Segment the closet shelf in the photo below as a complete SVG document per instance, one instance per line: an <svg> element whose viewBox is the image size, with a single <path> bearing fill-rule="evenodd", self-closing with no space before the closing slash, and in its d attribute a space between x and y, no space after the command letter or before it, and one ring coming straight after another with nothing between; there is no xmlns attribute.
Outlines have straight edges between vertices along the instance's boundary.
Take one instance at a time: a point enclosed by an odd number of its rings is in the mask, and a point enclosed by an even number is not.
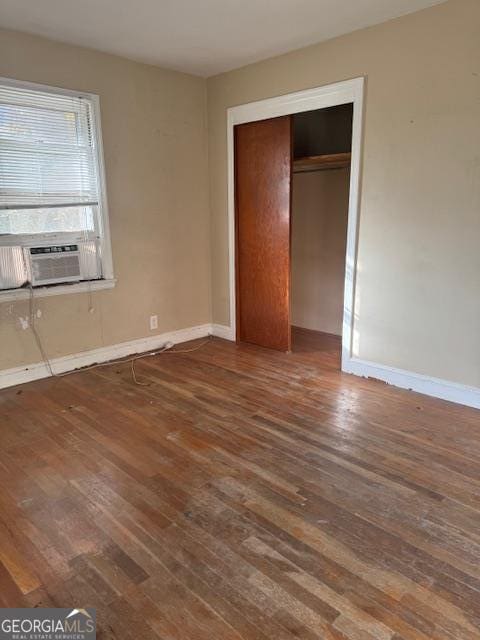
<svg viewBox="0 0 480 640"><path fill-rule="evenodd" d="M351 153L342 153L303 157L294 159L293 164L293 172L296 173L333 169L345 168L350 166L351 157Z"/></svg>

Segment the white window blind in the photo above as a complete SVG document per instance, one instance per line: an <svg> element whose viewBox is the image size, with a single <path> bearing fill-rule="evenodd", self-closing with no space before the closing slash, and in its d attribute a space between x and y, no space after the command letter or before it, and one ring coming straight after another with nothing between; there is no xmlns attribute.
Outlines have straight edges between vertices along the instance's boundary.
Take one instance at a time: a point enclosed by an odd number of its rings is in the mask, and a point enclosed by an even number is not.
<svg viewBox="0 0 480 640"><path fill-rule="evenodd" d="M22 85L14 81L0 80L0 290L22 287L31 280L30 247L71 245L77 247L80 263L80 280L113 278L103 173L101 168L102 150L97 141L101 139L96 118L98 111L98 100L96 96L34 85Z"/></svg>
<svg viewBox="0 0 480 640"><path fill-rule="evenodd" d="M84 98L0 85L0 210L42 208L87 205L97 205L99 197L92 118L92 108L90 102Z"/></svg>

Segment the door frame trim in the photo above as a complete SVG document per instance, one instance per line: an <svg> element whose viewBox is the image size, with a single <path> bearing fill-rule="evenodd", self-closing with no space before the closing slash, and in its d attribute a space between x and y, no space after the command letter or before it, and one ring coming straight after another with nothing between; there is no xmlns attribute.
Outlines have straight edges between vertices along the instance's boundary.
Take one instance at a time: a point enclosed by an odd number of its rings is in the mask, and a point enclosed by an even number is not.
<svg viewBox="0 0 480 640"><path fill-rule="evenodd" d="M240 124L349 103L353 103L353 117L350 184L347 236L342 343L342 370L350 371L349 363L352 358L355 288L357 264L358 227L363 129L364 97L365 77L352 79L232 107L227 110L228 194L229 285L230 339L236 340L236 296L235 215L234 125Z"/></svg>

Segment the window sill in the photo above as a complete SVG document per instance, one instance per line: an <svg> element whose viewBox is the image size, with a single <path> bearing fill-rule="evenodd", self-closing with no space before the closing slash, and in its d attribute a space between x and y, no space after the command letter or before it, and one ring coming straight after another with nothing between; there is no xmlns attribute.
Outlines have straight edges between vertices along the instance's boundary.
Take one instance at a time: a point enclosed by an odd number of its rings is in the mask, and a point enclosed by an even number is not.
<svg viewBox="0 0 480 640"><path fill-rule="evenodd" d="M59 295L73 294L114 288L116 281L115 279L105 279L101 280L87 281L68 284L64 284L34 288L34 295L35 299L42 297L47 297ZM30 289L21 288L23 289L13 289L0 291L0 303L19 300L29 299L30 295Z"/></svg>

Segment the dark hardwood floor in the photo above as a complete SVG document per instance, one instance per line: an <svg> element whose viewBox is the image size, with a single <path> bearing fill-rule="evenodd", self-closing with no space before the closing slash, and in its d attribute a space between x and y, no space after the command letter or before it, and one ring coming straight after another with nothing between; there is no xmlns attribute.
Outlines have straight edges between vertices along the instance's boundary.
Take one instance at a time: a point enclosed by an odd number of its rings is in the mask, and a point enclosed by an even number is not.
<svg viewBox="0 0 480 640"><path fill-rule="evenodd" d="M213 339L197 351L181 354L170 353L137 362L137 376L151 386L134 385L129 365L116 365L0 391L0 606L96 606L99 638L129 640L351 639L356 640L474 640L480 637L480 412L339 373L339 340L297 332L291 355Z"/></svg>

